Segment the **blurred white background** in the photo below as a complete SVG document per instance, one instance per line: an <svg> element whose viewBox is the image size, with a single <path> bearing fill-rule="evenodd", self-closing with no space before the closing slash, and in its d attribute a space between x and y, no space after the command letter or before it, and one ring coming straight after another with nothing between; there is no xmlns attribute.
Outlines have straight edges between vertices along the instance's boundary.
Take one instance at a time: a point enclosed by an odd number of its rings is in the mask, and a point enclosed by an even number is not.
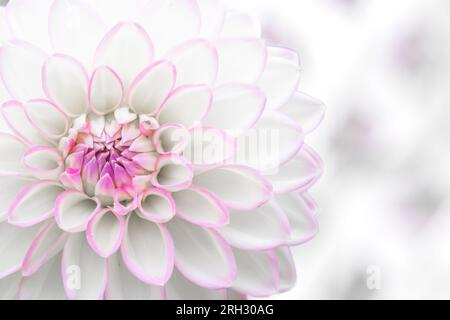
<svg viewBox="0 0 450 320"><path fill-rule="evenodd" d="M312 191L321 207L320 216L321 232L315 240L294 250L300 280L295 289L275 298L286 299L450 299L450 155L450 1L442 0L225 0L230 6L239 10L252 11L262 19L265 36L272 43L294 48L300 53L303 71L301 90L325 101L328 106L326 120L308 141L323 156L326 167L324 176Z"/></svg>

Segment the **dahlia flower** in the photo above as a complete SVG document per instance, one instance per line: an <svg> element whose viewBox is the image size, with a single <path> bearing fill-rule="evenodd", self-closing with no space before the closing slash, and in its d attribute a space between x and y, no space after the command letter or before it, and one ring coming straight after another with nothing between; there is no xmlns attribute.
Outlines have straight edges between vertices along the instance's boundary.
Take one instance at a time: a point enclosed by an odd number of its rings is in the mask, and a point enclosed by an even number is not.
<svg viewBox="0 0 450 320"><path fill-rule="evenodd" d="M0 74L2 79L0 183L0 297L4 299L234 299L268 296L291 289L297 277L289 247L309 241L317 232L316 205L307 192L321 175L321 160L304 142L305 138L321 121L325 109L319 101L297 91L299 82L299 58L292 50L267 45L261 37L261 27L253 16L226 9L216 0L12 0L1 12Z"/></svg>

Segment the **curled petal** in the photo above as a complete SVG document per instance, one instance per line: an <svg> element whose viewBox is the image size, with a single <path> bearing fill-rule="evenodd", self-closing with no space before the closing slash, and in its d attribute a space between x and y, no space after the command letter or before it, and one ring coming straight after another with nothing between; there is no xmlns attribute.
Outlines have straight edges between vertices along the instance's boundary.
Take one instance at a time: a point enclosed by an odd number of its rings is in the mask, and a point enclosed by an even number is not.
<svg viewBox="0 0 450 320"><path fill-rule="evenodd" d="M55 219L59 227L66 232L80 232L85 230L89 219L94 213L99 211L101 207L99 202L86 196L84 193L74 190L69 190L60 194L56 200L55 209Z"/></svg>
<svg viewBox="0 0 450 320"><path fill-rule="evenodd" d="M190 164L183 158L179 156L172 154L160 156L156 164L156 170L152 177L152 184L156 187L164 190L171 191L176 191L184 189L190 186L192 182L193 176L193 170Z"/></svg>
<svg viewBox="0 0 450 320"><path fill-rule="evenodd" d="M124 261L129 271L135 276L146 284L162 286L167 282L172 273L174 261L173 243L170 235L164 226L142 219L135 214L130 214L127 218L125 236L121 248L121 253Z"/></svg>
<svg viewBox="0 0 450 320"><path fill-rule="evenodd" d="M173 153L178 154L184 151L189 141L189 133L183 126L175 124L168 124L162 126L154 132L153 137L153 143L156 148L159 154L169 154Z"/></svg>
<svg viewBox="0 0 450 320"><path fill-rule="evenodd" d="M139 210L138 212L141 217L148 220L158 223L164 223L171 220L175 216L176 212L176 206L174 201L170 193L165 191L153 188L146 191L139 196L138 205Z"/></svg>
<svg viewBox="0 0 450 320"><path fill-rule="evenodd" d="M114 70L109 67L104 66L96 69L93 74L89 84L89 103L93 112L98 115L104 115L114 111L122 104L124 93L124 86L121 79Z"/></svg>
<svg viewBox="0 0 450 320"><path fill-rule="evenodd" d="M0 148L5 151L0 160L0 176L19 176L25 174L25 169L22 164L21 160L27 149L27 147L23 141L12 135L5 133L0 133Z"/></svg>
<svg viewBox="0 0 450 320"><path fill-rule="evenodd" d="M27 116L32 125L45 137L56 140L65 136L69 129L69 120L67 115L55 104L47 100L31 100L23 105Z"/></svg>
<svg viewBox="0 0 450 320"><path fill-rule="evenodd" d="M64 161L58 150L54 148L48 147L38 147L31 147L24 155L22 160L24 166L29 170L31 174L40 179L49 180L58 180L59 175L62 173L64 166Z"/></svg>
<svg viewBox="0 0 450 320"><path fill-rule="evenodd" d="M87 225L86 234L87 240L93 250L100 256L106 258L114 254L119 248L122 241L125 227L124 226L124 221L122 217L110 209L105 209L97 212L91 216Z"/></svg>
<svg viewBox="0 0 450 320"><path fill-rule="evenodd" d="M65 190L57 182L44 180L29 184L29 185L20 191L8 211L9 222L14 225L22 227L27 227L35 225L51 217L54 213L56 197Z"/></svg>

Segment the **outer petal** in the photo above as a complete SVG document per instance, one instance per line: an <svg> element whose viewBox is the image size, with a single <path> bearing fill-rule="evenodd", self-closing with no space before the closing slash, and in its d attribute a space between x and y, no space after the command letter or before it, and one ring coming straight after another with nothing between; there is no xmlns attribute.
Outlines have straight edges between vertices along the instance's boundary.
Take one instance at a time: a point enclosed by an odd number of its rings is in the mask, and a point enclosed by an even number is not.
<svg viewBox="0 0 450 320"><path fill-rule="evenodd" d="M290 239L285 243L288 245L298 245L307 242L316 236L319 231L318 221L316 216L317 206L312 198L308 194L289 193L288 194L278 195L275 198L278 203L281 207L288 218L291 229Z"/></svg>
<svg viewBox="0 0 450 320"><path fill-rule="evenodd" d="M88 76L87 72L80 62L68 56L60 54L56 54L49 58L45 63L43 67L42 74L43 88L47 97L57 104L69 115L75 117L87 112L88 98Z"/></svg>
<svg viewBox="0 0 450 320"><path fill-rule="evenodd" d="M152 176L152 184L156 187L164 190L171 191L178 191L184 189L188 187L192 184L193 170L190 164L183 158L179 156L172 154L164 155L159 158L155 166L156 169Z"/></svg>
<svg viewBox="0 0 450 320"><path fill-rule="evenodd" d="M256 171L248 167L240 166L229 166L229 165L210 170L195 176L193 181L193 185L197 185L210 191L217 195L222 202L227 206L239 210L251 210L260 206L268 201L272 193L271 184Z"/></svg>
<svg viewBox="0 0 450 320"><path fill-rule="evenodd" d="M97 50L95 58L95 63L97 66L106 65L111 67L118 72L119 75L124 82L126 89L130 85L131 81L147 66L153 61L154 51L153 44L145 30L138 24L131 22L123 22L118 24L108 32L101 42Z"/></svg>
<svg viewBox="0 0 450 320"><path fill-rule="evenodd" d="M22 300L66 300L62 278L60 273L61 259L61 255L58 255L44 265L35 273L31 276L22 278L18 295L18 298Z"/></svg>
<svg viewBox="0 0 450 320"><path fill-rule="evenodd" d="M108 271L107 260L98 256L90 247L85 238L85 233L78 233L76 234L71 234L64 248L61 265L61 269L66 295L68 299L75 300L92 300L103 299L105 289L107 282L107 275Z"/></svg>
<svg viewBox="0 0 450 320"><path fill-rule="evenodd" d="M24 178L11 176L0 176L0 190L3 190L0 194L0 222L3 222L7 217L7 212L13 201L17 195L26 185L30 183L30 181Z"/></svg>
<svg viewBox="0 0 450 320"><path fill-rule="evenodd" d="M258 86L236 83L222 85L214 90L214 101L211 109L204 121L204 125L226 130L232 133L238 134L252 127L260 118L265 108L266 98Z"/></svg>
<svg viewBox="0 0 450 320"><path fill-rule="evenodd" d="M179 271L175 269L171 278L165 287L166 297L169 300L220 300L225 299L226 295L226 289L220 289L216 290L212 289L207 289L199 286L193 283L189 280L184 277Z"/></svg>
<svg viewBox="0 0 450 320"><path fill-rule="evenodd" d="M64 165L64 161L58 150L54 148L50 147L32 147L25 153L22 160L24 167L26 167L32 175L39 179L48 180L53 180L57 181L59 176L63 171Z"/></svg>
<svg viewBox="0 0 450 320"><path fill-rule="evenodd" d="M99 202L86 196L84 193L74 190L69 190L60 194L57 199L55 205L55 219L59 227L66 232L80 232L85 230L89 219L95 212L99 211L101 207Z"/></svg>
<svg viewBox="0 0 450 320"><path fill-rule="evenodd" d="M89 104L93 112L98 115L104 115L112 112L121 106L124 96L124 85L118 74L112 69L110 67L104 66L96 69L93 74L89 84Z"/></svg>
<svg viewBox="0 0 450 320"><path fill-rule="evenodd" d="M208 39L215 39L218 37L223 25L225 18L226 13L226 9L223 4L221 0L197 0L198 5L200 10L201 20L201 28L200 35Z"/></svg>
<svg viewBox="0 0 450 320"><path fill-rule="evenodd" d="M222 39L216 43L219 55L219 64L218 83L234 82L255 83L261 76L267 61L267 52L264 44L261 39L255 38L246 38L242 39Z"/></svg>
<svg viewBox="0 0 450 320"><path fill-rule="evenodd" d="M46 58L46 54L36 47L28 43L20 41L15 41L4 45L0 50L0 74L4 84L9 94L14 98L25 101L30 99L43 97L41 77L41 68Z"/></svg>
<svg viewBox="0 0 450 320"><path fill-rule="evenodd" d="M319 125L324 118L325 114L326 107L324 103L316 99L305 94L300 92L296 92L292 98L285 105L281 107L279 111L289 116L293 119L299 122L302 128L306 134L310 133L319 126Z"/></svg>
<svg viewBox="0 0 450 320"><path fill-rule="evenodd" d="M17 299L17 295L19 288L21 278L21 274L18 272L16 272L2 279L0 279L0 301L3 300L10 300Z"/></svg>
<svg viewBox="0 0 450 320"><path fill-rule="evenodd" d="M279 292L286 292L290 290L295 286L297 279L297 274L293 257L291 252L288 247L281 247L275 250L276 257L278 261L280 281L280 285Z"/></svg>
<svg viewBox="0 0 450 320"><path fill-rule="evenodd" d="M32 275L52 258L62 250L69 235L59 229L55 222L52 221L47 223L43 229L36 236L26 254L22 264L22 275L28 277Z"/></svg>
<svg viewBox="0 0 450 320"><path fill-rule="evenodd" d="M201 85L194 85L192 86L187 86L181 87L173 91L167 99L158 115L160 124L174 123L183 125L187 128L193 127L201 123L211 108L213 97L212 91L208 87Z"/></svg>
<svg viewBox="0 0 450 320"><path fill-rule="evenodd" d="M222 29L221 36L224 37L231 37L229 38L238 37L240 38L245 37L253 37L257 38L261 37L261 33L262 29L260 22L256 16L244 13L234 12L230 11L226 16Z"/></svg>
<svg viewBox="0 0 450 320"><path fill-rule="evenodd" d="M289 221L278 204L272 201L250 212L230 211L230 223L226 226L219 229L220 234L225 238L228 243L234 247L246 250L265 250L275 248L284 244L289 240L290 230Z"/></svg>
<svg viewBox="0 0 450 320"><path fill-rule="evenodd" d="M12 135L4 133L0 133L0 148L5 151L0 160L0 176L12 176L23 175L25 172L25 168L21 164L21 160L27 149L27 146L20 140L16 137Z"/></svg>
<svg viewBox="0 0 450 320"><path fill-rule="evenodd" d="M298 154L288 162L282 166L274 173L270 173L266 174L266 178L272 183L275 193L285 193L297 190L298 191L306 191L313 185L316 183L322 174L323 169L323 165L322 161L315 151L306 145L304 145Z"/></svg>
<svg viewBox="0 0 450 320"><path fill-rule="evenodd" d="M167 97L174 87L177 74L174 66L172 63L165 61L158 61L146 68L136 77L130 87L128 102L130 107L138 114L153 114L160 108Z"/></svg>
<svg viewBox="0 0 450 320"><path fill-rule="evenodd" d="M271 251L263 251L259 252L255 251L243 251L237 249L233 250L236 260L238 271L236 280L233 285L234 289L241 293L256 297L266 297L277 293L280 283L278 262L275 253Z"/></svg>
<svg viewBox="0 0 450 320"><path fill-rule="evenodd" d="M89 220L86 231L87 240L91 247L99 256L107 258L115 253L120 247L123 237L125 229L124 221L122 217L110 209L105 209L95 213Z"/></svg>
<svg viewBox="0 0 450 320"><path fill-rule="evenodd" d="M125 264L131 273L146 284L162 286L167 282L172 273L174 261L173 243L170 235L165 227L140 218L135 214L130 214L127 218L125 236L121 248L121 253Z"/></svg>
<svg viewBox="0 0 450 320"><path fill-rule="evenodd" d="M164 223L171 220L175 216L176 212L176 206L171 194L163 190L153 188L145 191L139 196L138 205L139 210L137 212L141 217L150 221L157 223Z"/></svg>
<svg viewBox="0 0 450 320"><path fill-rule="evenodd" d="M201 22L199 9L196 0L165 0L163 5L158 8L159 9L150 20L150 18L145 19L145 26L149 33L155 44L157 55L160 56L166 52L167 50L188 39L195 37L200 30ZM149 1L149 6L155 5L150 1ZM153 14L149 11L145 11L146 15L148 13ZM152 8L146 9L151 11Z"/></svg>
<svg viewBox="0 0 450 320"><path fill-rule="evenodd" d="M22 262L29 247L36 235L42 227L42 225L36 225L29 228L20 228L13 226L7 222L0 223L0 256L2 257L0 260L0 280L20 270Z"/></svg>
<svg viewBox="0 0 450 320"><path fill-rule="evenodd" d="M218 69L218 55L217 50L209 41L202 39L195 39L182 44L179 46L171 50L166 54L166 58L175 64L177 72L177 86L189 84L206 84L211 85L216 80Z"/></svg>
<svg viewBox="0 0 450 320"><path fill-rule="evenodd" d="M31 100L23 105L27 116L31 124L45 137L52 140L58 140L64 136L65 136L69 129L69 120L66 114L55 104L47 100Z"/></svg>
<svg viewBox="0 0 450 320"><path fill-rule="evenodd" d="M258 84L260 85L268 100L267 105L267 110L276 110L289 101L298 88L300 80L300 68L298 64L291 59L287 59L283 57L270 55L268 61L267 66Z"/></svg>
<svg viewBox="0 0 450 320"><path fill-rule="evenodd" d="M9 222L14 225L22 227L28 227L39 223L51 217L54 213L56 197L65 190L56 182L44 180L29 184L29 185L20 191L8 211Z"/></svg>
<svg viewBox="0 0 450 320"><path fill-rule="evenodd" d="M163 287L149 285L141 281L132 274L121 259L120 255L117 254L109 258L109 278L105 296L109 300L153 300L157 299L162 300L164 297L164 291Z"/></svg>
<svg viewBox="0 0 450 320"><path fill-rule="evenodd" d="M48 13L53 1L51 0L42 0L38 3L34 0L22 0L18 1L11 1L6 7L6 17L10 31L15 38L22 39L35 44L46 50L50 49L50 45L48 33Z"/></svg>
<svg viewBox="0 0 450 320"><path fill-rule="evenodd" d="M175 264L179 271L189 280L202 287L212 289L219 289L229 287L235 279L236 273L236 267L233 255L231 249L228 245L218 234L211 230L205 229L179 219L172 219L167 225L173 237L175 245Z"/></svg>
<svg viewBox="0 0 450 320"><path fill-rule="evenodd" d="M212 193L205 189L193 186L189 188L172 194L174 200L176 205L178 216L187 221L200 226L208 228L213 227L220 227L229 223L229 214L228 210L220 200Z"/></svg>
<svg viewBox="0 0 450 320"><path fill-rule="evenodd" d="M110 28L120 22L125 21L135 21L139 19L143 8L141 0L129 0L125 1L121 0L92 0L88 1L93 4L92 5L100 15L102 19L107 25Z"/></svg>
<svg viewBox="0 0 450 320"><path fill-rule="evenodd" d="M106 27L98 15L88 3L87 1L81 0L55 0L51 8L49 16L49 29L50 39L55 51L68 54L83 62L86 66L91 66L92 58L94 55L95 49L106 29Z"/></svg>

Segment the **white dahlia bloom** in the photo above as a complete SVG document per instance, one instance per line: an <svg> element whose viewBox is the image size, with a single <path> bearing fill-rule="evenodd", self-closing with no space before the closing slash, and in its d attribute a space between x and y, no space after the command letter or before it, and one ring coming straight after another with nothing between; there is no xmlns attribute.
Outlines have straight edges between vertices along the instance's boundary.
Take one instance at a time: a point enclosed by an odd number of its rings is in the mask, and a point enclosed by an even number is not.
<svg viewBox="0 0 450 320"><path fill-rule="evenodd" d="M289 247L309 241L317 232L316 205L306 192L317 180L321 172L321 161L315 152L304 144L305 136L317 127L325 112L322 104L297 90L299 82L299 57L288 49L268 46L261 38L261 28L256 19L249 15L227 10L216 0L12 0L0 13L0 70L2 89L0 148L0 299L228 299L269 296L290 289L295 281L296 273Z"/></svg>

